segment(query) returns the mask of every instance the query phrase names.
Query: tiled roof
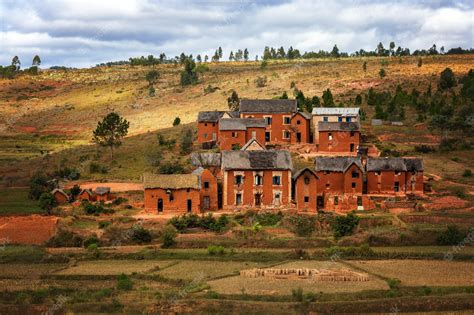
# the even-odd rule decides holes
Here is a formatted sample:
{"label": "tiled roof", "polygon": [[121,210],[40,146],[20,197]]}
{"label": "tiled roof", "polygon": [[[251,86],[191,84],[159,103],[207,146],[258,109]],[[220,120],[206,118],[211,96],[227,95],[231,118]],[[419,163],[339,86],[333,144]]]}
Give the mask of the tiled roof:
{"label": "tiled roof", "polygon": [[262,170],[266,169],[271,170],[292,170],[292,162],[290,153],[288,151],[280,150],[273,150],[265,151],[222,151],[222,167],[226,170]]}
{"label": "tiled roof", "polygon": [[240,102],[240,112],[243,113],[293,113],[297,111],[297,105],[296,100],[286,99],[242,99]]}
{"label": "tiled roof", "polygon": [[366,164],[367,171],[407,171],[407,168],[403,158],[388,157],[385,157],[381,158],[368,158],[367,161],[367,166]]}
{"label": "tiled roof", "polygon": [[360,127],[358,123],[356,122],[324,122],[320,121],[319,123],[318,121],[318,131],[359,131]]}
{"label": "tiled roof", "polygon": [[97,187],[94,192],[98,195],[102,195],[106,194],[110,192],[110,187]]}
{"label": "tiled roof", "polygon": [[223,119],[219,120],[219,130],[223,131],[240,130],[245,130],[248,128],[253,128],[251,127],[258,128],[264,128],[266,127],[266,123],[264,119],[262,117],[261,119],[257,118],[230,118],[226,119]]}
{"label": "tiled roof", "polygon": [[312,115],[324,115],[349,116],[358,116],[360,108],[356,108],[336,107],[316,107],[318,108],[313,108]]}
{"label": "tiled roof", "polygon": [[362,165],[360,157],[316,157],[315,162],[315,169],[318,173],[320,171],[324,171],[345,172],[353,163],[357,166],[363,171],[364,169]]}
{"label": "tiled roof", "polygon": [[219,153],[196,152],[195,152],[193,153],[192,153],[190,158],[191,160],[191,164],[196,167],[220,166],[221,164],[221,154]]}
{"label": "tiled roof", "polygon": [[301,169],[294,173],[292,177],[294,181],[295,180],[305,172],[307,171],[309,172],[318,178],[317,174],[312,170],[311,169],[306,167],[306,168]]}
{"label": "tiled roof", "polygon": [[202,111],[198,113],[198,122],[216,122],[224,115],[225,111]]}

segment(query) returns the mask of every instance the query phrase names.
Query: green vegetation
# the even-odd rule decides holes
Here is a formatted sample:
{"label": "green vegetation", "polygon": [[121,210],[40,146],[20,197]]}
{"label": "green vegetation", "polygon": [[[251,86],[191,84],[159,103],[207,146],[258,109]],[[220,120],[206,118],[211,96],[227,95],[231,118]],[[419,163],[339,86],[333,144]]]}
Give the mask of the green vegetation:
{"label": "green vegetation", "polygon": [[119,147],[122,143],[122,139],[128,134],[128,130],[130,123],[125,119],[118,114],[114,112],[107,114],[102,121],[99,121],[96,128],[93,132],[93,141],[98,144],[105,147],[110,147],[111,156],[112,160],[113,158],[114,147]]}
{"label": "green vegetation", "polygon": [[41,209],[37,201],[29,198],[29,190],[22,188],[11,188],[9,189],[4,189],[0,190],[0,215],[13,215],[40,214],[45,212]]}
{"label": "green vegetation", "polygon": [[337,216],[331,226],[333,230],[334,234],[335,237],[338,238],[349,235],[351,235],[359,223],[360,218],[353,213],[350,213],[345,216]]}
{"label": "green vegetation", "polygon": [[229,222],[229,218],[225,215],[221,215],[217,220],[211,213],[200,215],[192,214],[185,214],[181,216],[177,216],[170,219],[168,223],[176,228],[180,232],[184,232],[188,229],[193,228],[199,228],[216,232],[223,232]]}

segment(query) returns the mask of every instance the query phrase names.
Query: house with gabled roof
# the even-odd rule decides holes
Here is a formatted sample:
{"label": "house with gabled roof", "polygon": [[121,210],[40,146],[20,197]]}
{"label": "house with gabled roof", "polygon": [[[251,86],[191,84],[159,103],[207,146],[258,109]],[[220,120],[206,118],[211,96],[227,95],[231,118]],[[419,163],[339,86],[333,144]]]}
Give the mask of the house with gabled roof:
{"label": "house with gabled roof", "polygon": [[219,120],[218,145],[220,150],[225,150],[240,149],[252,138],[256,139],[263,144],[265,140],[265,132],[266,124],[264,119],[252,118],[229,118]]}
{"label": "house with gabled roof", "polygon": [[298,114],[297,102],[293,99],[242,99],[240,102],[240,118],[264,118],[266,123],[265,138],[265,143],[303,143],[308,142],[310,129],[310,117],[304,113]]}
{"label": "house with gabled roof", "polygon": [[360,126],[358,122],[328,122],[320,121],[318,124],[319,139],[318,146],[318,152],[331,152],[340,154],[341,153],[348,155],[356,155],[360,144]]}
{"label": "house with gabled roof", "polygon": [[91,189],[82,189],[78,195],[77,194],[76,200],[83,201],[83,200],[90,201],[95,201],[95,194],[93,193]]}
{"label": "house with gabled roof", "polygon": [[282,150],[242,150],[238,151],[222,151],[222,158],[223,186],[223,209],[236,209],[256,207],[257,208],[277,208],[288,206],[291,202],[291,176],[292,162],[290,152]]}
{"label": "house with gabled roof", "polygon": [[293,199],[296,203],[297,211],[309,212],[307,211],[314,212],[317,210],[317,206],[318,186],[319,178],[315,171],[309,168],[303,168],[293,174],[292,178],[293,182]]}
{"label": "house with gabled roof", "polygon": [[314,138],[314,143],[319,143],[319,122],[360,122],[360,108],[356,107],[321,107],[317,107],[312,109],[312,115]]}
{"label": "house with gabled roof", "polygon": [[102,201],[104,202],[112,200],[115,197],[111,194],[111,190],[110,187],[96,187],[95,191],[94,189],[95,200],[98,201]]}
{"label": "house with gabled roof", "polygon": [[265,150],[266,150],[265,146],[259,142],[256,138],[251,138],[241,149],[241,150],[246,151]]}
{"label": "house with gabled roof", "polygon": [[65,204],[69,202],[70,198],[68,194],[67,194],[61,189],[55,188],[51,193],[55,199],[57,204]]}
{"label": "house with gabled roof", "polygon": [[218,136],[219,124],[219,120],[222,118],[238,118],[240,113],[233,111],[202,111],[198,113],[198,120],[197,118],[198,126],[198,143],[202,144],[205,147],[211,147],[216,144]]}

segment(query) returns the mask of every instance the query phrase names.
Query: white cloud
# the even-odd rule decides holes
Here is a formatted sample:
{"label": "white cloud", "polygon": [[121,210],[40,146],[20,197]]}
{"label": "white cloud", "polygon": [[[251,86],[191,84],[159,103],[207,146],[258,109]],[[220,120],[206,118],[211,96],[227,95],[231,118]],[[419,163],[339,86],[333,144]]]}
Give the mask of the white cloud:
{"label": "white cloud", "polygon": [[75,66],[89,66],[100,62],[125,59],[131,56],[165,53],[171,57],[182,52],[211,55],[218,46],[223,46],[225,58],[231,50],[248,47],[252,59],[256,54],[261,55],[264,46],[292,46],[303,51],[330,50],[335,43],[341,50],[350,52],[360,49],[374,49],[380,40],[386,45],[393,40],[398,44],[411,49],[428,48],[434,43],[447,48],[457,46],[469,48],[473,46],[473,7],[469,1],[394,1],[350,1],[316,1],[294,0],[283,2],[254,3],[246,0],[231,2],[220,1],[212,2],[133,0],[29,1],[3,0],[0,4],[0,64],[9,63],[13,55],[19,55],[21,59],[31,59],[34,54],[40,53],[45,66],[60,64]]}

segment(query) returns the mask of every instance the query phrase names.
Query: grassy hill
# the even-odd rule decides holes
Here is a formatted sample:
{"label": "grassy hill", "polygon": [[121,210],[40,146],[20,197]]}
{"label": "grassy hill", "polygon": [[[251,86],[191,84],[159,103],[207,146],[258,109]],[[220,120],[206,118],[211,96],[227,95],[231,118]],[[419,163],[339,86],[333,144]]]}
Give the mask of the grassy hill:
{"label": "grassy hill", "polygon": [[[79,169],[83,178],[100,178],[137,180],[143,171],[156,169],[159,164],[178,161],[186,169],[187,157],[179,155],[178,145],[180,136],[185,128],[195,128],[197,113],[202,110],[227,109],[226,99],[235,89],[242,98],[268,98],[279,97],[285,90],[292,98],[293,85],[310,97],[316,95],[320,97],[324,90],[331,89],[336,101],[348,106],[354,103],[355,96],[359,94],[365,95],[371,86],[377,91],[389,91],[393,94],[398,84],[408,91],[415,89],[423,93],[430,84],[436,89],[440,72],[447,67],[451,68],[458,77],[465,75],[474,65],[474,56],[434,56],[423,58],[423,65],[418,67],[418,57],[390,58],[360,58],[283,61],[270,61],[263,70],[259,62],[237,62],[209,63],[209,70],[202,75],[198,84],[182,88],[179,82],[180,66],[168,65],[159,65],[154,68],[160,73],[154,98],[149,96],[145,75],[152,67],[133,66],[120,66],[73,70],[45,70],[36,76],[23,74],[12,80],[0,80],[0,171],[4,184],[15,186],[24,184],[27,178],[37,171],[52,171],[66,166]],[[381,147],[388,147],[408,155],[416,155],[413,149],[416,144],[437,144],[440,139],[439,135],[433,135],[424,126],[415,128],[416,116],[408,107],[404,127],[372,126],[368,123],[374,112],[373,107],[367,105],[364,97],[363,106],[369,117],[364,124],[364,132]],[[98,121],[113,109],[130,121],[129,135],[117,152],[115,161],[111,162],[106,151],[90,144],[91,134]],[[428,172],[462,184],[473,184],[472,178],[461,176],[464,170],[474,167],[469,150],[449,153],[423,154]],[[157,133],[176,139],[177,145],[170,149],[157,146]],[[257,87],[254,80],[265,75],[267,79],[266,87]],[[102,171],[90,173],[90,163],[99,165]],[[182,126],[171,127],[175,117],[181,117]],[[388,76],[380,78],[379,74],[382,64]],[[214,93],[206,93],[205,88],[209,85],[215,89]],[[367,60],[367,72],[361,65]]]}

